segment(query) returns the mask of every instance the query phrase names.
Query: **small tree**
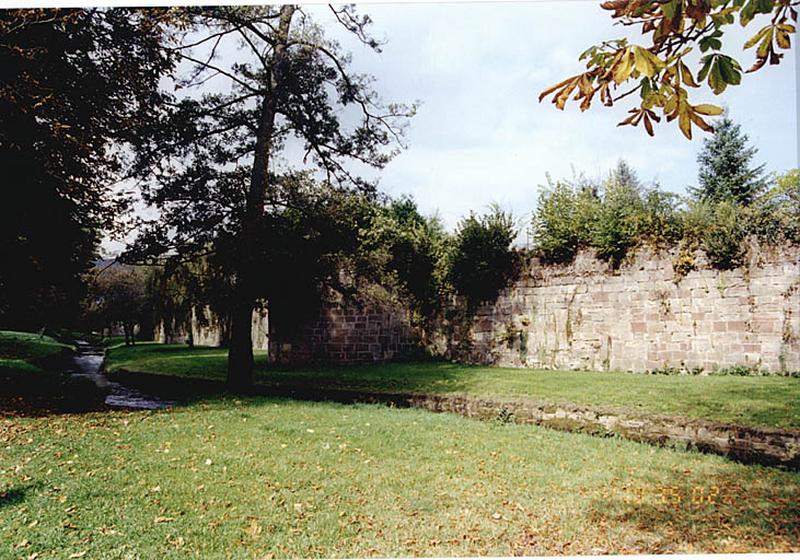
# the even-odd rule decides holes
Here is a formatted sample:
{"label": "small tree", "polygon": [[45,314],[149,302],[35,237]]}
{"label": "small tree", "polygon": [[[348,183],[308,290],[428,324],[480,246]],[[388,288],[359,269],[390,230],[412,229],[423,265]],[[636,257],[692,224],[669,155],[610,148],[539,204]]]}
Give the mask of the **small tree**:
{"label": "small tree", "polygon": [[459,224],[450,258],[449,277],[456,291],[466,298],[468,308],[472,311],[481,303],[494,300],[500,291],[516,278],[519,268],[519,258],[512,245],[517,233],[513,216],[503,211],[497,206],[493,206],[488,214],[478,217],[473,213]]}
{"label": "small tree", "polygon": [[148,323],[152,310],[147,293],[145,273],[137,267],[121,265],[112,265],[97,272],[90,285],[87,309],[89,322],[98,325],[101,329],[119,325],[123,327],[125,343],[131,345],[135,343],[136,327]]}
{"label": "small tree", "polygon": [[746,253],[744,242],[747,232],[745,221],[746,210],[731,201],[722,201],[711,206],[711,219],[704,229],[702,240],[702,246],[712,266],[721,269],[730,269],[735,268],[743,264]]}
{"label": "small tree", "polygon": [[546,261],[562,263],[572,261],[580,247],[591,245],[593,228],[600,202],[595,188],[587,184],[575,188],[571,183],[559,181],[552,188],[544,189],[540,195],[537,208],[532,221],[532,230],[535,249]]}
{"label": "small tree", "polygon": [[644,214],[644,207],[640,193],[638,180],[623,161],[604,185],[601,204],[599,204],[592,234],[592,243],[601,259],[608,260],[615,269],[627,254],[639,241],[641,230],[641,219]]}
{"label": "small tree", "polygon": [[748,136],[741,132],[741,126],[733,122],[727,114],[716,126],[713,136],[704,140],[702,149],[697,158],[699,169],[698,174],[699,188],[691,190],[698,199],[716,202],[730,200],[742,205],[749,205],[767,187],[763,174],[764,164],[751,168],[753,158],[757,152],[757,148],[747,145]]}
{"label": "small tree", "polygon": [[362,234],[363,240],[361,249],[371,270],[367,275],[381,280],[381,283],[394,282],[410,297],[412,306],[417,313],[417,318],[426,318],[435,313],[440,303],[445,281],[447,234],[437,216],[425,217],[420,213],[414,200],[408,197],[401,197],[377,208],[369,227]]}
{"label": "small tree", "polygon": [[792,169],[778,176],[769,190],[761,196],[750,206],[751,214],[751,232],[767,242],[778,243],[786,241],[800,243],[800,170]]}

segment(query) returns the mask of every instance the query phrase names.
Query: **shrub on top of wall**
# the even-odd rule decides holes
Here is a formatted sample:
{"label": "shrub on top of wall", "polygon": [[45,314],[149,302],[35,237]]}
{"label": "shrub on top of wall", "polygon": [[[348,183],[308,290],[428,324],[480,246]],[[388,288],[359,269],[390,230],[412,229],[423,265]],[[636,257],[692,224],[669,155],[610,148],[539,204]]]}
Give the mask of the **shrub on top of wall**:
{"label": "shrub on top of wall", "polygon": [[567,182],[559,182],[553,187],[542,192],[532,223],[532,228],[535,250],[545,261],[561,263],[570,262],[582,246],[594,248],[598,257],[609,262],[614,268],[618,267],[627,255],[640,244],[647,243],[659,249],[674,244],[680,236],[680,223],[676,210],[676,195],[662,191],[656,186],[649,188],[643,187],[632,170],[624,161],[620,161],[616,168],[600,187],[581,179],[577,185]]}
{"label": "shrub on top of wall", "polygon": [[711,265],[719,269],[732,269],[743,265],[746,254],[746,249],[743,243],[747,234],[746,210],[730,201],[722,201],[711,208],[710,218],[704,230],[702,246]]}
{"label": "shrub on top of wall", "polygon": [[558,182],[552,188],[544,190],[540,195],[537,209],[533,216],[532,231],[534,243],[540,256],[549,262],[564,263],[572,260],[580,247],[589,245],[591,241],[591,230],[593,218],[600,203],[595,190],[588,186],[575,187],[568,182]]}
{"label": "shrub on top of wall", "polygon": [[679,279],[695,267],[695,252],[703,250],[713,268],[730,269],[745,265],[747,253],[747,238],[752,237],[765,244],[800,243],[800,170],[792,170],[776,179],[772,188],[744,205],[733,199],[711,200],[707,198],[681,201],[677,195],[660,190],[657,186],[645,189],[622,161],[601,187],[595,187],[583,180],[577,185],[567,182],[560,182],[542,192],[531,223],[535,253],[547,262],[566,263],[571,262],[581,247],[593,248],[598,257],[617,267],[632,250],[645,244],[659,250],[677,246],[678,252],[674,264],[676,275]]}
{"label": "shrub on top of wall", "polygon": [[493,206],[488,214],[477,216],[473,213],[462,221],[459,225],[449,257],[449,278],[457,293],[465,297],[469,309],[474,310],[480,303],[494,300],[500,291],[512,283],[518,276],[520,263],[519,254],[513,249],[512,244],[518,232],[512,215],[502,211],[499,207]]}

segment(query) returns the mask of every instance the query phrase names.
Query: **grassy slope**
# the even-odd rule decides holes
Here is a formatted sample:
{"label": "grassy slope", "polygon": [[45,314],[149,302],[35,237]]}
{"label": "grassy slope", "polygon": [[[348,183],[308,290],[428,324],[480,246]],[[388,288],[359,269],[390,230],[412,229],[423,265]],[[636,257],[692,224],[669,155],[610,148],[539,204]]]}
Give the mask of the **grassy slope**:
{"label": "grassy slope", "polygon": [[70,347],[48,336],[32,333],[13,331],[0,331],[0,370],[11,370],[35,372],[43,372],[37,364],[45,359],[61,352]]}
{"label": "grassy slope", "polygon": [[[397,364],[319,369],[287,370],[267,368],[263,353],[257,353],[257,379],[260,384],[306,382],[321,386],[381,391],[402,391],[426,393],[464,393],[477,395],[522,396],[551,401],[600,406],[614,406],[663,414],[681,415],[749,425],[800,428],[800,378],[718,376],[700,377],[554,371],[476,367],[442,363]],[[226,350],[213,348],[188,349],[184,346],[148,344],[110,350],[107,366],[110,371],[121,368],[138,371],[212,379],[224,379]]]}
{"label": "grassy slope", "polygon": [[119,412],[0,420],[0,557],[63,558],[86,551],[86,558],[260,558],[271,553],[280,557],[429,556],[651,552],[800,551],[800,474],[740,465],[718,457],[660,449],[628,441],[556,432],[535,427],[482,422],[414,410],[248,398],[212,401],[160,412]]}

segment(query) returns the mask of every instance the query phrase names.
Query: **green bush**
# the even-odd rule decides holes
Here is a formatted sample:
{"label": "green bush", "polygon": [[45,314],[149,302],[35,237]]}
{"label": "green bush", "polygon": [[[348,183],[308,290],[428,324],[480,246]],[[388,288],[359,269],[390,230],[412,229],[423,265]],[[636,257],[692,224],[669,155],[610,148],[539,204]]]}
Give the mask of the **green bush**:
{"label": "green bush", "polygon": [[800,169],[793,169],[777,177],[772,188],[756,201],[752,208],[751,225],[751,232],[768,243],[780,243],[786,241],[800,244]]}
{"label": "green bush", "polygon": [[567,182],[559,182],[551,189],[545,189],[540,195],[537,210],[533,216],[532,229],[534,244],[540,256],[548,262],[564,263],[572,260],[580,247],[591,245],[593,221],[599,205],[599,200],[593,189],[587,186],[576,188]]}
{"label": "green bush", "polygon": [[702,246],[712,266],[721,269],[731,269],[741,266],[744,262],[746,251],[744,243],[747,233],[744,218],[748,213],[733,202],[725,200],[712,206],[709,221],[705,226],[705,230],[702,239]]}
{"label": "green bush", "polygon": [[597,257],[610,262],[615,269],[631,249],[639,243],[645,213],[644,206],[636,184],[618,182],[611,180],[605,186],[602,200],[599,205],[592,236],[592,246],[596,249]]}
{"label": "green bush", "polygon": [[518,232],[511,215],[494,206],[488,214],[479,217],[472,213],[460,223],[455,238],[449,260],[449,277],[456,292],[465,297],[469,309],[473,309],[483,302],[495,300],[500,291],[509,285],[517,276],[519,269],[519,255],[511,246]]}
{"label": "green bush", "polygon": [[446,278],[446,249],[448,235],[438,217],[425,217],[420,213],[414,199],[403,197],[378,207],[368,227],[361,231],[361,245],[362,263],[373,268],[372,277],[379,278],[382,285],[396,284],[410,297],[414,310],[422,317],[430,316],[439,308]]}
{"label": "green bush", "polygon": [[577,187],[568,182],[560,182],[542,192],[531,223],[535,252],[547,262],[569,263],[581,247],[593,248],[599,258],[609,261],[616,268],[636,246],[647,245],[659,250],[678,246],[673,263],[676,277],[680,278],[695,268],[696,253],[703,249],[712,267],[729,270],[745,264],[747,253],[747,238],[754,238],[765,244],[800,243],[800,170],[792,170],[778,177],[770,190],[744,205],[731,198],[716,200],[706,197],[689,199],[682,208],[680,198],[657,187],[643,188],[627,165],[621,162],[600,190],[584,183]]}
{"label": "green bush", "polygon": [[631,250],[643,243],[648,243],[657,248],[662,248],[675,243],[680,237],[680,222],[677,210],[677,196],[654,187],[644,189],[629,166],[621,161],[601,188],[602,196],[597,195],[598,188],[584,182],[577,187],[567,182],[559,182],[553,188],[542,191],[532,223],[533,237],[536,251],[545,260],[551,262],[570,262],[581,247],[595,248],[598,257],[610,262],[616,268]]}

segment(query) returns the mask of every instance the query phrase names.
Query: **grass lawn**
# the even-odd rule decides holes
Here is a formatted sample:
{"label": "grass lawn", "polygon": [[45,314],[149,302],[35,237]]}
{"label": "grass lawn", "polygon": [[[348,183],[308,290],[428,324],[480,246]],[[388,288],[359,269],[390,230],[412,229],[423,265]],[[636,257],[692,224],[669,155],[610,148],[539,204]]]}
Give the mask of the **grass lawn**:
{"label": "grass lawn", "polygon": [[0,370],[14,370],[30,372],[42,372],[40,365],[42,361],[72,347],[58,341],[51,337],[34,333],[11,331],[0,331]]}
{"label": "grass lawn", "polygon": [[381,407],[253,398],[212,400],[156,412],[112,412],[0,420],[0,557],[84,558],[215,558],[496,555],[660,552],[800,551],[800,473],[737,464],[718,457],[656,448],[628,441],[557,432],[537,427],[475,421],[456,416]]}
{"label": "grass lawn", "polygon": [[[284,369],[267,367],[264,353],[257,353],[257,382],[265,384],[288,383],[312,383],[322,387],[379,391],[430,393],[459,393],[508,397],[527,397],[554,402],[601,406],[612,406],[654,413],[702,418],[745,425],[800,428],[800,379],[784,377],[704,376],[670,376],[604,372],[555,371],[467,366],[440,362],[309,369]],[[117,369],[212,379],[225,379],[227,350],[199,347],[192,349],[179,345],[141,344],[134,347],[122,347],[109,350],[107,368],[111,372]]]}
{"label": "grass lawn", "polygon": [[116,336],[111,336],[103,337],[100,342],[101,345],[106,348],[120,346],[125,344],[125,336],[114,335]]}

